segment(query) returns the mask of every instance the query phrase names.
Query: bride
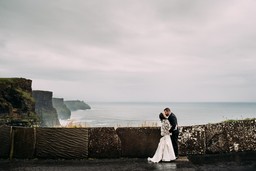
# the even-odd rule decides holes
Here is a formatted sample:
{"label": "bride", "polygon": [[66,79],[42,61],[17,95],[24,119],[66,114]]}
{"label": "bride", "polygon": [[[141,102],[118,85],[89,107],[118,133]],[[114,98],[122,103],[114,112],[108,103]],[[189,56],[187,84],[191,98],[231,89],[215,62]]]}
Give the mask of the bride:
{"label": "bride", "polygon": [[148,161],[156,163],[160,162],[161,160],[164,161],[168,161],[175,160],[176,158],[171,140],[170,136],[171,134],[169,131],[171,127],[170,122],[169,124],[168,117],[164,115],[166,114],[160,113],[159,117],[161,121],[161,136],[160,141],[158,145],[157,149],[153,157],[151,159],[149,156]]}

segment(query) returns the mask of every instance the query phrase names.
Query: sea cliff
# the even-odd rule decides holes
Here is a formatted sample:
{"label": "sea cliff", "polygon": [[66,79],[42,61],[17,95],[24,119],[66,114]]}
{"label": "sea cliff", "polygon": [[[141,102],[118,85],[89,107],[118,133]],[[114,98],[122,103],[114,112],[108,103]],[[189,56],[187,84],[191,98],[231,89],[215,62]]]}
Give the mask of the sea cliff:
{"label": "sea cliff", "polygon": [[40,119],[40,126],[45,127],[49,127],[60,126],[60,124],[57,113],[56,109],[53,107],[52,100],[53,93],[49,91],[34,90],[33,93],[32,93],[35,100],[35,110]]}
{"label": "sea cliff", "polygon": [[21,78],[0,78],[0,124],[19,125],[29,126],[36,125],[38,121],[38,119],[35,113],[35,102],[32,96],[32,90],[31,88],[32,80]]}
{"label": "sea cliff", "polygon": [[53,99],[52,103],[53,101],[53,107],[57,110],[58,118],[64,120],[70,119],[71,113],[70,109],[65,105],[67,104],[64,104],[64,99],[62,98],[53,98],[52,101]]}
{"label": "sea cliff", "polygon": [[71,100],[67,101],[64,101],[65,105],[72,111],[80,110],[84,110],[91,109],[91,107],[83,101],[77,100]]}

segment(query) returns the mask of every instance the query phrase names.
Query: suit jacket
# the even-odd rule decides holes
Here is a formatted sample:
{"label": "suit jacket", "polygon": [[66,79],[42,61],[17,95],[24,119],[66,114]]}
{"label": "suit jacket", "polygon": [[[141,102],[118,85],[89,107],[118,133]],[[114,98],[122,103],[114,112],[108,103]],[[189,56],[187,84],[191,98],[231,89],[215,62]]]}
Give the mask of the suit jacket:
{"label": "suit jacket", "polygon": [[168,131],[171,133],[175,131],[178,131],[178,126],[177,119],[174,113],[171,113],[168,118],[169,121],[171,125],[171,129]]}

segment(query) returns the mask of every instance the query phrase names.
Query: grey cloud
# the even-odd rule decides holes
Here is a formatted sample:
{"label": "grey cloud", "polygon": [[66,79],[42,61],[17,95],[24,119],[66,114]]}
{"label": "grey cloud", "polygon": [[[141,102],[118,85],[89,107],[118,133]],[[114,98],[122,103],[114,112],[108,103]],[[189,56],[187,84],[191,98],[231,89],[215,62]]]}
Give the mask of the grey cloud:
{"label": "grey cloud", "polygon": [[[51,88],[60,95],[67,96],[80,96],[81,92],[77,90],[85,89],[89,99],[96,100],[124,100],[175,101],[240,100],[256,100],[255,95],[247,92],[254,91],[253,87],[256,82],[254,74],[256,69],[253,64],[255,63],[256,29],[254,1],[224,1],[220,0],[214,1],[179,1],[158,0],[126,1],[110,0],[106,1],[92,0],[79,0],[75,1],[63,0],[54,1],[48,0],[41,1],[27,0],[0,1],[0,65],[1,71],[0,76],[19,76],[28,77],[36,81],[34,88],[47,89]],[[68,91],[70,87],[75,88],[73,92]],[[237,96],[232,94],[236,91],[240,91]],[[64,83],[68,86],[59,86]]]}
{"label": "grey cloud", "polygon": [[107,22],[110,20],[105,7],[98,2],[88,1],[77,1],[75,3],[68,1],[32,1],[27,0],[23,1],[1,1],[1,11],[2,28],[10,29],[19,33],[23,36],[34,37],[35,39],[41,39],[47,41],[57,41],[54,39],[77,41],[81,43],[87,43],[100,45],[101,44],[107,45],[116,42],[115,37],[118,37],[118,30],[113,27],[111,22]]}

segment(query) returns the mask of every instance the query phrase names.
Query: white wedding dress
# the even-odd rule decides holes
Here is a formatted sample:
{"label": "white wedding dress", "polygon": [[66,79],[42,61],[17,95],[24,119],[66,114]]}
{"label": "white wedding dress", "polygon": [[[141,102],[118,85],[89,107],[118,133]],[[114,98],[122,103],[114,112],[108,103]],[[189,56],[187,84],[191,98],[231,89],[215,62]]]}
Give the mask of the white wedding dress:
{"label": "white wedding dress", "polygon": [[153,157],[151,159],[149,156],[148,161],[152,162],[157,163],[161,161],[168,161],[175,160],[176,158],[173,147],[171,140],[169,131],[171,127],[169,122],[168,119],[163,119],[161,127],[161,135],[164,136],[160,138],[160,142],[159,143],[156,151]]}

